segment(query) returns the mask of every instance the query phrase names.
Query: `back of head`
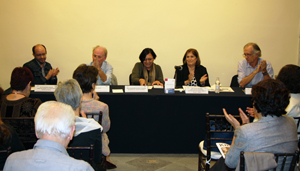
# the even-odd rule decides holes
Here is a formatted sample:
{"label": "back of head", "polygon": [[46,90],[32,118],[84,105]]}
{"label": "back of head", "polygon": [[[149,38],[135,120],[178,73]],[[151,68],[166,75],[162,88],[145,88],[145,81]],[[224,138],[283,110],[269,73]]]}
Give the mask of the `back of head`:
{"label": "back of head", "polygon": [[17,67],[12,71],[10,84],[12,89],[15,90],[24,90],[30,81],[32,82],[34,78],[32,72],[26,67]]}
{"label": "back of head", "polygon": [[61,102],[69,105],[75,110],[79,107],[81,103],[82,93],[81,89],[78,83],[75,79],[70,79],[68,80],[63,82],[59,82],[57,87],[55,91],[54,92],[55,97],[58,102]]}
{"label": "back of head", "polygon": [[261,81],[252,87],[252,100],[257,111],[263,115],[264,116],[270,115],[281,116],[281,115],[286,113],[286,111],[285,110],[289,103],[290,95],[289,97],[289,92],[285,85],[280,81],[278,80],[269,79]]}
{"label": "back of head", "polygon": [[153,59],[156,59],[156,55],[154,51],[152,50],[154,49],[149,48],[145,48],[141,53],[139,57],[140,60],[143,64],[143,62],[148,54],[149,54],[150,52],[153,57]]}
{"label": "back of head", "polygon": [[73,78],[77,80],[80,86],[83,93],[87,93],[91,92],[93,88],[92,85],[94,83],[96,84],[98,74],[98,70],[93,66],[88,66],[85,64],[81,64],[83,65],[78,66],[74,72],[73,74]]}
{"label": "back of head", "polygon": [[68,105],[59,102],[53,101],[49,101],[40,105],[38,109],[34,119],[35,123],[35,128],[37,133],[40,138],[44,135],[52,135],[62,139],[66,139],[70,133],[72,128],[75,124],[75,114],[72,108]]}
{"label": "back of head", "polygon": [[300,93],[300,68],[299,66],[290,64],[283,67],[279,72],[278,77],[277,75],[276,79],[279,80],[284,83],[287,88],[289,89],[290,93]]}

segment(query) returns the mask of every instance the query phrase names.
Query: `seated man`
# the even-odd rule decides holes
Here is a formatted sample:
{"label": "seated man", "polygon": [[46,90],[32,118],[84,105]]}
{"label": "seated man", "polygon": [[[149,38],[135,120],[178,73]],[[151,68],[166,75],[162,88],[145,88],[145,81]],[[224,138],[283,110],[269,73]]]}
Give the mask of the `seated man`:
{"label": "seated man", "polygon": [[112,76],[113,68],[109,63],[105,61],[107,57],[107,49],[103,47],[99,46],[97,46],[93,48],[93,53],[92,57],[93,61],[89,65],[96,67],[98,71],[97,84],[98,85],[110,85]]}
{"label": "seated man", "polygon": [[259,47],[256,43],[249,43],[244,46],[244,52],[243,57],[244,55],[245,59],[239,62],[238,65],[238,80],[240,87],[245,87],[250,88],[254,85],[260,81],[267,79],[273,78],[274,72],[271,63],[267,61],[260,58],[261,56],[261,51]]}
{"label": "seated man", "polygon": [[53,85],[57,84],[57,75],[59,72],[59,68],[53,69],[50,63],[46,62],[46,59],[47,51],[45,46],[41,44],[36,44],[38,45],[33,46],[32,50],[34,58],[34,59],[24,64],[23,67],[26,67],[30,69],[34,77],[34,80],[31,85],[33,86],[36,84],[53,84]]}
{"label": "seated man", "polygon": [[18,152],[11,154],[6,161],[4,168],[4,170],[21,170],[25,171],[40,170],[92,170],[94,169],[87,163],[85,161],[77,160],[69,156],[66,149],[70,141],[73,137],[73,134],[75,130],[75,114],[70,106],[59,102],[49,101],[44,103],[39,107],[34,119],[35,125],[36,134],[39,139],[32,149],[26,151]]}

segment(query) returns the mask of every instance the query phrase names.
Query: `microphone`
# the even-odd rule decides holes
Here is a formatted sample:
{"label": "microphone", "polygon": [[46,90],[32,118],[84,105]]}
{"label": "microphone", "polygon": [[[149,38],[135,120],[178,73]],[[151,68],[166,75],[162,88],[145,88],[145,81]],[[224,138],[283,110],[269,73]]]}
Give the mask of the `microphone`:
{"label": "microphone", "polygon": [[182,65],[178,66],[173,67],[177,70],[181,71],[183,69]]}

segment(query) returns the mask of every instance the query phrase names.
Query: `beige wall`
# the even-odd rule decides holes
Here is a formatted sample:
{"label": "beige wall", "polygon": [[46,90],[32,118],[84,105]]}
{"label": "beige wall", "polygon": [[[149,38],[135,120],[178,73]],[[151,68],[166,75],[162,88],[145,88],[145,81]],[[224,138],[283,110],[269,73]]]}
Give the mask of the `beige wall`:
{"label": "beige wall", "polygon": [[57,79],[61,80],[71,78],[73,71],[79,64],[91,62],[92,47],[99,44],[108,48],[108,61],[114,68],[114,72],[118,79],[119,84],[128,85],[128,77],[135,63],[139,61],[138,57],[143,48],[152,47],[157,55],[155,62],[163,68],[164,77],[169,78],[173,77],[174,73],[173,66],[181,64],[183,55],[187,49],[193,47],[199,51],[202,63],[207,68],[211,84],[213,84],[216,77],[220,77],[223,86],[229,86],[232,75],[236,74],[238,60],[243,60],[242,53],[242,46],[249,42],[256,42],[262,48],[262,58],[269,60],[272,64],[276,75],[283,64],[298,64],[299,40],[299,13],[300,9],[299,0],[254,0],[250,1],[242,0],[188,0],[184,1],[172,0],[89,0],[85,1],[77,0],[53,0],[49,1],[33,0],[1,0],[0,11],[0,20],[1,24],[0,31],[0,57],[1,61],[0,68],[1,75],[0,84],[4,89],[9,87],[10,75],[13,68],[19,66],[32,59],[31,50],[32,46],[38,43],[44,44],[48,50],[47,61],[51,63],[53,67],[59,67],[61,71]]}

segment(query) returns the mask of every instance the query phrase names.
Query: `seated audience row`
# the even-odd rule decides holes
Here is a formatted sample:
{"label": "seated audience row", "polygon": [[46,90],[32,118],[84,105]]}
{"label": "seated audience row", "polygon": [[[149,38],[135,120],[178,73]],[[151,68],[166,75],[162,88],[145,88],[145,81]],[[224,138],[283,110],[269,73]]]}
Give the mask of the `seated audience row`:
{"label": "seated audience row", "polygon": [[[261,80],[273,78],[274,72],[271,63],[265,60],[261,59],[261,51],[259,46],[255,43],[249,43],[244,46],[244,51],[243,56],[246,58],[238,63],[238,80],[240,87],[251,87]],[[184,55],[183,60],[183,65],[176,69],[175,74],[177,86],[210,86],[207,71],[205,67],[201,65],[200,57],[198,51],[195,49],[188,49]],[[145,48],[141,53],[139,57],[141,62],[135,64],[135,65],[130,76],[131,84],[138,85],[158,85],[162,86],[164,83],[164,79],[161,67],[154,63],[156,56],[155,52],[150,48]],[[36,44],[32,49],[34,59],[24,64],[23,67],[28,67],[34,75],[34,80],[31,85],[40,84],[57,84],[57,76],[59,72],[59,68],[53,69],[50,63],[46,62],[47,51],[45,46],[41,44]],[[93,47],[92,59],[93,61],[88,65],[94,66],[97,70],[97,85],[111,85],[113,67],[106,61],[107,57],[107,49],[100,46]]]}

